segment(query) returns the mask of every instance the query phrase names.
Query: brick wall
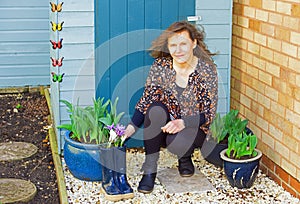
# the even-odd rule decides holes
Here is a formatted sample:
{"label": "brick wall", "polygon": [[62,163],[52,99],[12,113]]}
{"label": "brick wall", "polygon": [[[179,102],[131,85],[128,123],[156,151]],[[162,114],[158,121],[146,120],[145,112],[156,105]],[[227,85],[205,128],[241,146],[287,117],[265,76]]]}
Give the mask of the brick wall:
{"label": "brick wall", "polygon": [[248,118],[250,122],[249,126],[259,138],[259,143],[258,148],[262,150],[264,154],[262,161],[262,170],[294,195],[300,197],[300,150],[300,0],[234,0],[233,17],[232,56],[231,85],[231,108],[239,109],[242,117]]}

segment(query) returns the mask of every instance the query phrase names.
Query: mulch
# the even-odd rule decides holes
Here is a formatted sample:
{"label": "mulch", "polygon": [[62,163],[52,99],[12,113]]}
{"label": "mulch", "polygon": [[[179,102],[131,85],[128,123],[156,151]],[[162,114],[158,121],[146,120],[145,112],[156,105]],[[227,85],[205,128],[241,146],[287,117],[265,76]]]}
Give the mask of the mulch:
{"label": "mulch", "polygon": [[31,143],[38,147],[38,152],[31,157],[16,161],[4,161],[0,162],[0,178],[14,178],[28,180],[35,184],[37,189],[37,193],[33,199],[27,203],[37,204],[44,203],[51,204],[55,204],[59,203],[59,196],[56,178],[56,174],[52,158],[51,150],[48,139],[48,119],[49,113],[46,98],[37,92],[29,93],[9,94],[0,94],[0,143],[5,143],[14,141]]}

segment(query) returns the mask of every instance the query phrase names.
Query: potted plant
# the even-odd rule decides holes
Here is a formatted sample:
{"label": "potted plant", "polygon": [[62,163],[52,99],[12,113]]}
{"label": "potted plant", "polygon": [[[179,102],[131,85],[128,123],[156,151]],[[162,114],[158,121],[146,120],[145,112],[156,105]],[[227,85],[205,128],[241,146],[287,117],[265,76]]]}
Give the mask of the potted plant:
{"label": "potted plant", "polygon": [[210,127],[210,131],[211,135],[208,138],[204,143],[201,149],[202,156],[204,157],[206,161],[213,164],[218,167],[223,168],[223,161],[220,157],[220,152],[228,147],[228,137],[232,134],[237,134],[242,133],[245,129],[248,133],[252,131],[246,127],[249,120],[243,120],[238,117],[238,110],[231,110],[222,117],[217,113]]}
{"label": "potted plant", "polygon": [[253,184],[255,180],[259,170],[259,162],[262,155],[261,151],[256,148],[258,139],[256,135],[252,133],[248,133],[245,130],[241,133],[235,134],[231,134],[228,139],[228,148],[224,150],[219,154],[224,161],[224,171],[229,182],[232,187],[243,188],[250,188]]}
{"label": "potted plant", "polygon": [[118,100],[118,97],[113,103],[110,99],[104,102],[104,98],[98,98],[97,100],[93,100],[93,106],[81,107],[77,104],[76,106],[65,100],[60,101],[65,104],[69,113],[70,123],[58,126],[57,128],[66,129],[64,148],[64,158],[68,168],[73,175],[75,177],[82,180],[93,181],[102,181],[102,166],[100,162],[100,156],[99,145],[109,141],[109,134],[110,130],[106,127],[113,125],[117,125],[124,112],[117,114],[116,108]]}
{"label": "potted plant", "polygon": [[65,136],[64,153],[64,159],[71,173],[78,179],[92,181],[102,181],[101,191],[105,194],[105,199],[112,201],[117,201],[122,199],[126,199],[134,197],[133,190],[128,183],[126,173],[126,148],[124,144],[126,139],[124,134],[126,128],[118,123],[124,113],[117,113],[117,106],[118,98],[116,98],[115,103],[108,99],[104,104],[104,98],[94,100],[94,105],[83,108],[77,105],[75,106],[69,102],[64,100],[62,101],[67,107],[70,114],[70,124],[63,124],[58,127],[68,130]]}

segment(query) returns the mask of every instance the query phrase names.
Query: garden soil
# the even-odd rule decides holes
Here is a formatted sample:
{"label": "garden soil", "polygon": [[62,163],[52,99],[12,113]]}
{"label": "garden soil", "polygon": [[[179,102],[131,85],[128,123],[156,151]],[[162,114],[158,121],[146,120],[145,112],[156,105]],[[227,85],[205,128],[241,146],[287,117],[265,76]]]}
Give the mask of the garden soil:
{"label": "garden soil", "polygon": [[35,92],[33,93],[5,94],[0,94],[0,143],[21,142],[25,142],[34,144],[38,148],[37,153],[28,158],[14,161],[0,161],[0,178],[13,178],[26,180],[31,182],[37,187],[37,193],[33,199],[26,203],[39,204],[45,203],[50,204],[59,204],[59,196],[56,178],[56,175],[49,142],[47,137],[49,124],[48,123],[49,110],[48,109],[46,98],[39,93]]}

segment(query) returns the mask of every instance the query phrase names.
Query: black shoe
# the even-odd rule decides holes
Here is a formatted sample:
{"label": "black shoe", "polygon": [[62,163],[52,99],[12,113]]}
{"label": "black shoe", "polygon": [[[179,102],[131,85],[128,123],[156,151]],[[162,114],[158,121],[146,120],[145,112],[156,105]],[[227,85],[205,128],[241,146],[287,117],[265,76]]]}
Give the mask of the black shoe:
{"label": "black shoe", "polygon": [[193,176],[195,170],[194,167],[191,157],[191,156],[187,157],[183,157],[178,160],[179,165],[178,168],[180,176],[185,177],[189,177]]}
{"label": "black shoe", "polygon": [[140,192],[146,194],[148,194],[152,192],[154,187],[155,177],[156,179],[156,173],[152,173],[150,174],[144,174],[141,180],[137,189],[139,193]]}

